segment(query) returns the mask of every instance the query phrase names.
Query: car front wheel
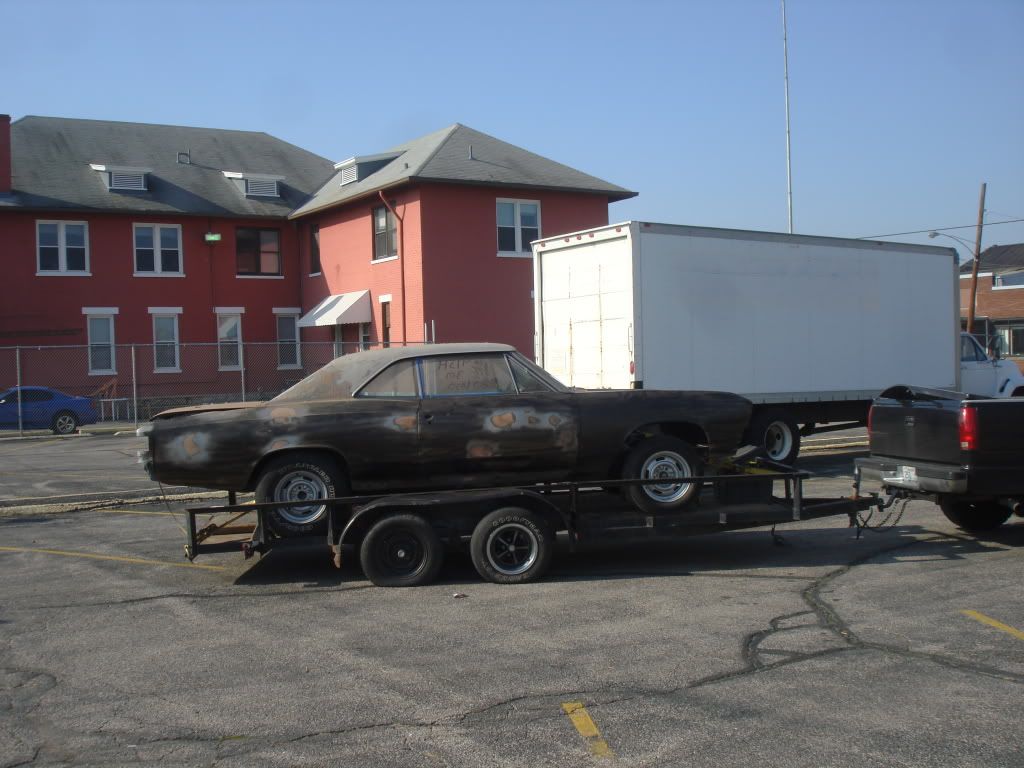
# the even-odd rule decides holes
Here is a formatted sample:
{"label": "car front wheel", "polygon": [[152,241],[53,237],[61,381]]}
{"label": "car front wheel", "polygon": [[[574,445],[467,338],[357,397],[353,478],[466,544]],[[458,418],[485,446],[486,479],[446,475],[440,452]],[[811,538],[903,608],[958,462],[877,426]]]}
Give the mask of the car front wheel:
{"label": "car front wheel", "polygon": [[278,502],[309,502],[290,504],[269,509],[266,516],[270,526],[281,538],[326,533],[329,513],[328,505],[316,502],[325,499],[348,495],[350,489],[336,460],[329,456],[315,453],[294,453],[272,459],[262,471],[255,492],[257,503]]}

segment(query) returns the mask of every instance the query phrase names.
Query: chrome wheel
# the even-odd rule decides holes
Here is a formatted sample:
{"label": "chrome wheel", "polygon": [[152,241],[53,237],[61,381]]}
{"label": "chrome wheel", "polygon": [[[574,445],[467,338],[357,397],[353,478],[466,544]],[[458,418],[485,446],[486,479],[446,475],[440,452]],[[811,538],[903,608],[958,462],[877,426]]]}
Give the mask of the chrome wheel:
{"label": "chrome wheel", "polygon": [[492,529],[487,539],[486,549],[487,558],[491,566],[502,575],[511,576],[522,574],[531,568],[539,556],[539,542],[534,532],[524,525],[514,522],[510,522]]}
{"label": "chrome wheel", "polygon": [[[274,489],[273,498],[274,502],[312,501],[328,498],[327,486],[320,476],[312,472],[304,470],[296,470],[281,477]],[[297,505],[279,508],[277,513],[285,520],[296,525],[305,525],[320,519],[326,512],[327,504],[311,504],[309,505]]]}
{"label": "chrome wheel", "polygon": [[643,492],[654,501],[661,503],[672,503],[686,496],[690,490],[692,483],[667,482],[673,480],[693,476],[693,471],[688,461],[681,455],[673,451],[662,450],[651,454],[643,463],[640,473],[640,479],[659,482],[642,486]]}
{"label": "chrome wheel", "polygon": [[64,412],[57,415],[54,421],[53,430],[59,434],[70,434],[74,432],[78,423],[76,418],[72,413]]}

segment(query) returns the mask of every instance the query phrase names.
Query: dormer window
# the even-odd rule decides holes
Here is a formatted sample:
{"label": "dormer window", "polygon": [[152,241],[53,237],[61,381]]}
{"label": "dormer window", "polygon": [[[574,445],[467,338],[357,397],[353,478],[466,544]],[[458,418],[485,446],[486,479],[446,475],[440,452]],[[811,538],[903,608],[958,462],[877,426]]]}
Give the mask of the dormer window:
{"label": "dormer window", "polygon": [[113,190],[144,191],[148,190],[147,181],[147,175],[152,172],[150,168],[145,168],[99,164],[90,164],[91,168],[101,173],[108,189]]}
{"label": "dormer window", "polygon": [[251,173],[239,171],[223,171],[224,176],[230,180],[245,196],[260,197],[280,197],[279,183],[285,177],[273,175]]}
{"label": "dormer window", "polygon": [[386,166],[402,154],[391,152],[367,156],[360,156],[352,157],[335,164],[335,169],[339,171],[339,181],[342,186],[362,180]]}

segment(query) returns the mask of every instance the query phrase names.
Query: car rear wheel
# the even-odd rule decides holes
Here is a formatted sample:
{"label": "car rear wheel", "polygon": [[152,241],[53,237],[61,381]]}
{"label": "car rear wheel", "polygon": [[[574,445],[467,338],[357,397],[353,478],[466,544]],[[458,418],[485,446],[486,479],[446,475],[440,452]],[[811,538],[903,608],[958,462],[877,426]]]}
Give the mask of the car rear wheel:
{"label": "car rear wheel", "polygon": [[60,411],[54,417],[51,426],[51,430],[54,434],[63,435],[73,434],[79,426],[79,421],[75,414],[70,411]]}
{"label": "car rear wheel", "polygon": [[953,499],[942,499],[940,503],[940,507],[945,516],[953,523],[967,532],[981,532],[991,530],[999,527],[1009,518],[1012,512],[1009,508],[995,501],[968,501]]}
{"label": "car rear wheel", "polygon": [[257,503],[276,502],[311,502],[269,509],[266,516],[271,528],[281,537],[287,537],[326,533],[329,511],[328,505],[316,502],[323,499],[348,495],[349,487],[337,461],[325,454],[309,453],[287,454],[271,460],[261,473],[256,489],[256,499]]}
{"label": "car rear wheel", "polygon": [[653,514],[683,511],[695,501],[700,492],[701,482],[678,482],[678,478],[699,477],[703,475],[703,463],[694,447],[682,440],[671,436],[656,436],[644,440],[632,448],[623,465],[623,479],[638,479],[659,481],[640,486],[629,486],[626,490],[627,496],[639,510]]}
{"label": "car rear wheel", "polygon": [[360,560],[364,573],[373,584],[384,587],[409,587],[427,584],[436,578],[443,564],[443,547],[436,531],[424,517],[412,514],[394,514],[383,518],[372,526],[362,541],[360,548]]}
{"label": "car rear wheel", "polygon": [[549,567],[555,544],[555,535],[547,520],[533,511],[517,507],[504,507],[487,514],[475,527],[470,542],[470,553],[473,564],[480,576],[487,581],[504,584],[526,583],[540,578]]}

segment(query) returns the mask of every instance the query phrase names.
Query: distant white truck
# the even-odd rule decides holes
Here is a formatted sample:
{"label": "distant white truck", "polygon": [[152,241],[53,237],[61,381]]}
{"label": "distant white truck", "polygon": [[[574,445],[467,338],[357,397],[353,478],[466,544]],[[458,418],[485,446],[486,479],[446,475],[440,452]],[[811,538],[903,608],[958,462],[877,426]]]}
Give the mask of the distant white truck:
{"label": "distant white truck", "polygon": [[[798,456],[800,436],[865,424],[871,399],[895,383],[957,390],[965,383],[973,394],[1005,396],[1024,393],[1024,378],[1012,362],[988,359],[972,337],[960,335],[958,267],[953,248],[884,242],[660,224],[632,221],[534,241],[535,351],[537,362],[568,385],[584,388],[724,390],[741,394],[756,403],[747,440],[765,446],[770,457],[789,464]],[[978,360],[965,361],[961,379],[961,350]]]}

